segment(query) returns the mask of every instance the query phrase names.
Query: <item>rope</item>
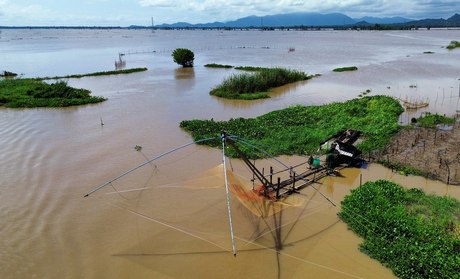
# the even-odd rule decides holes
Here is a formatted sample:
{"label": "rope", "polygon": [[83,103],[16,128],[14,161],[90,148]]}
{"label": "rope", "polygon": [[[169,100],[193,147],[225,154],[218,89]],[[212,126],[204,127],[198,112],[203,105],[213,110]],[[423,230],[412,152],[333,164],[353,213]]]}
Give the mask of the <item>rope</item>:
{"label": "rope", "polygon": [[179,228],[173,226],[155,219],[146,215],[123,206],[108,202],[104,201],[108,204],[118,208],[121,209],[125,210],[135,215],[145,219],[164,226],[177,231],[181,232],[185,234],[201,240],[211,244],[225,251],[228,251],[228,249],[213,242],[197,235],[191,233]]}

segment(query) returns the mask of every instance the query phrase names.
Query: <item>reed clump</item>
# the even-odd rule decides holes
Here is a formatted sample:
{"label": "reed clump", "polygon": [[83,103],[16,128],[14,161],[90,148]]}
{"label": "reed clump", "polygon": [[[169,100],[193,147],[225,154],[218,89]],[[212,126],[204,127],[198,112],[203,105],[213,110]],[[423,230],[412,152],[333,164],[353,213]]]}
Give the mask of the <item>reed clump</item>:
{"label": "reed clump", "polygon": [[235,74],[225,80],[210,92],[211,95],[231,99],[252,99],[269,98],[268,91],[273,88],[298,81],[307,80],[312,77],[303,72],[281,68],[271,68],[269,69],[265,69],[259,70],[254,73]]}

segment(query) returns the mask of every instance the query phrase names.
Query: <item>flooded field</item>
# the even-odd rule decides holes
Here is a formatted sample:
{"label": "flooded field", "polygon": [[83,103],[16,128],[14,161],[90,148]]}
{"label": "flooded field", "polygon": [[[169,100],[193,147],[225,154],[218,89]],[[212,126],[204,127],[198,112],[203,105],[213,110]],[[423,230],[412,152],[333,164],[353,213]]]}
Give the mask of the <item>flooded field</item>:
{"label": "flooded field", "polygon": [[[431,104],[422,110],[403,114],[400,119],[403,124],[424,111],[453,114],[459,110],[460,52],[443,49],[451,40],[458,40],[458,31],[448,30],[374,32],[356,32],[164,31],[106,30],[2,30],[0,41],[1,69],[19,73],[26,77],[62,75],[112,70],[120,52],[124,53],[127,67],[148,67],[148,71],[129,75],[81,78],[68,80],[69,85],[90,89],[96,95],[107,97],[108,101],[95,105],[58,109],[0,109],[0,238],[0,278],[255,278],[393,278],[392,272],[358,251],[360,240],[336,217],[341,199],[362,181],[388,178],[409,187],[419,187],[430,193],[460,197],[460,188],[415,177],[400,176],[378,165],[371,165],[366,169],[344,169],[339,177],[327,177],[315,187],[337,204],[336,208],[312,188],[305,189],[298,197],[283,204],[281,214],[270,214],[262,219],[233,193],[231,201],[236,239],[237,257],[232,255],[221,167],[222,159],[220,151],[197,145],[147,166],[87,198],[82,197],[93,188],[154,156],[190,141],[191,137],[179,128],[179,121],[187,119],[228,119],[234,117],[251,117],[295,104],[314,105],[354,98],[367,89],[373,94],[383,94],[410,100],[426,100]],[[322,75],[318,78],[277,89],[270,99],[250,102],[224,100],[209,96],[209,90],[235,71],[202,67],[207,63],[259,66],[282,66]],[[170,52],[177,47],[189,48],[195,52],[195,68],[183,70],[173,63]],[[232,160],[235,176],[247,190],[252,187],[249,173],[238,161]],[[333,68],[354,65],[360,69],[356,72],[332,73]],[[306,158],[280,158],[295,165]],[[141,152],[134,149],[135,145],[143,146]]]}

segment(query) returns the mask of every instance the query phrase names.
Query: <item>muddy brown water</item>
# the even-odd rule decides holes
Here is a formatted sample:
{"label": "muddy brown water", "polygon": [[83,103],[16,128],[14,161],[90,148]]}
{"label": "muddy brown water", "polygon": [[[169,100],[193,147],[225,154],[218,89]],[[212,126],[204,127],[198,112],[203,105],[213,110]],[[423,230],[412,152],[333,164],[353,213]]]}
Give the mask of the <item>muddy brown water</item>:
{"label": "muddy brown water", "polygon": [[[225,197],[221,177],[212,171],[222,163],[219,151],[203,147],[193,147],[142,169],[87,198],[82,198],[89,190],[156,155],[190,141],[190,137],[177,126],[180,121],[186,119],[228,119],[232,117],[251,117],[296,104],[320,104],[353,98],[366,89],[399,97],[410,94],[414,98],[430,98],[429,112],[455,113],[458,108],[458,64],[459,52],[450,52],[441,48],[457,36],[455,31],[448,30],[407,32],[221,32],[214,31],[172,32],[109,31],[53,30],[3,30],[1,40],[0,57],[5,69],[31,76],[59,75],[112,69],[119,52],[126,52],[127,67],[148,66],[147,72],[123,76],[97,77],[69,80],[69,85],[91,89],[93,94],[108,97],[108,101],[95,105],[61,109],[0,109],[0,273],[1,278],[252,278],[393,278],[392,272],[358,251],[360,241],[336,216],[338,210],[312,189],[305,189],[296,200],[287,201],[280,221],[268,217],[264,223],[234,195],[231,200],[236,237],[237,257],[232,257]],[[323,73],[323,77],[276,90],[271,99],[252,102],[228,101],[208,96],[209,90],[234,71],[202,68],[205,63],[268,66],[288,66],[312,73]],[[460,198],[459,189],[436,182],[414,177],[399,176],[377,165],[370,165],[368,169],[344,169],[341,177],[327,177],[316,188],[337,203],[353,188],[358,186],[361,173],[364,181],[385,178],[397,181],[408,187],[421,187],[428,192]],[[181,69],[172,63],[168,50],[185,46],[196,51],[197,62],[194,69]],[[358,65],[362,71],[341,75],[330,72],[335,66]],[[232,160],[235,172],[247,187],[250,176],[241,164]],[[294,165],[304,158],[283,158]],[[434,50],[434,56],[422,55],[427,50]],[[410,117],[404,114],[400,120],[405,123]],[[293,54],[287,51],[292,45],[297,49]],[[135,145],[143,146],[141,152],[134,149]],[[154,49],[155,53],[140,53]]]}

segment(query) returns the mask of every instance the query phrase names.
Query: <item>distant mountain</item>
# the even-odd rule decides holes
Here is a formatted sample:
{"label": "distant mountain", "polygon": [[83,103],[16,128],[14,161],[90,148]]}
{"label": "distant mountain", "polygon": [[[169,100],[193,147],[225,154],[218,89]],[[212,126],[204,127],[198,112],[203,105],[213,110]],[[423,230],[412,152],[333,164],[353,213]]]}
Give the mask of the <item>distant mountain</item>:
{"label": "distant mountain", "polygon": [[333,27],[346,26],[350,27],[357,26],[367,26],[371,28],[374,24],[389,26],[393,28],[426,27],[460,27],[460,15],[456,14],[448,19],[430,19],[416,20],[400,17],[386,17],[382,18],[376,17],[365,17],[353,19],[342,13],[331,13],[327,14],[304,12],[292,13],[261,16],[250,16],[238,19],[233,21],[193,24],[185,22],[180,22],[172,24],[165,24],[154,26],[158,28],[249,28],[263,28],[286,27],[298,27],[302,26],[311,27]]}
{"label": "distant mountain", "polygon": [[356,24],[358,24],[364,22],[372,24],[389,24],[404,23],[409,22],[414,20],[412,19],[411,19],[400,17],[387,17],[383,18],[375,17],[369,17],[367,16],[365,17],[354,19]]}
{"label": "distant mountain", "polygon": [[460,27],[460,15],[456,13],[456,14],[446,20],[446,19],[439,18],[441,19],[427,19],[412,21],[403,24],[403,25],[417,27]]}
{"label": "distant mountain", "polygon": [[241,28],[250,27],[281,27],[304,26],[327,26],[350,25],[356,23],[355,20],[343,14],[339,13],[322,14],[318,13],[290,13],[286,14],[281,14],[258,17],[260,16],[250,16],[238,19],[234,21],[224,22],[226,23],[219,22],[200,24],[196,24],[192,25],[188,23],[163,24],[155,27],[164,28],[193,27],[203,28],[201,27],[220,27],[218,28],[226,27]]}

